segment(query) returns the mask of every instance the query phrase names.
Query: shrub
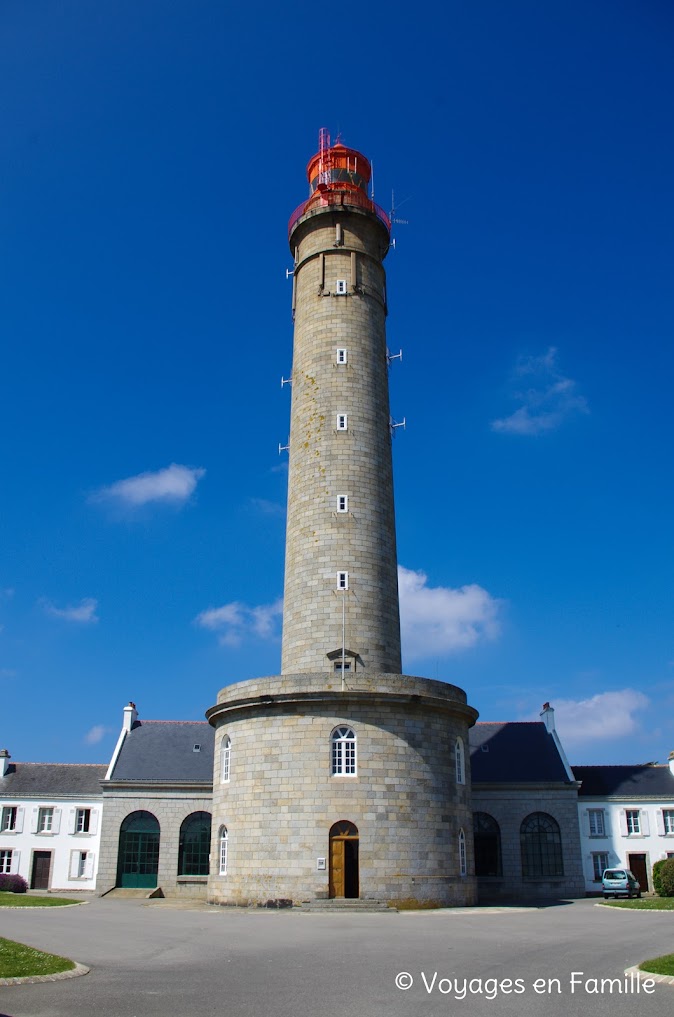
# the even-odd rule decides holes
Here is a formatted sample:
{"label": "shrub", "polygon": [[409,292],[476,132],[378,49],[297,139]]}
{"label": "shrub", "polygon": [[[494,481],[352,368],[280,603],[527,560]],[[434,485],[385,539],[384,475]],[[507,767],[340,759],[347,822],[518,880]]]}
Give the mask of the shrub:
{"label": "shrub", "polygon": [[[660,896],[667,897],[674,897],[674,858],[670,858],[655,864],[659,866],[657,875],[658,887],[657,892]],[[654,886],[655,884],[655,874],[654,876]]]}
{"label": "shrub", "polygon": [[662,859],[654,863],[652,872],[653,886],[654,890],[658,895],[662,895],[661,891],[660,870],[665,863],[666,859]]}
{"label": "shrub", "polygon": [[24,893],[28,890],[28,885],[25,879],[21,876],[17,874],[0,874],[0,891],[19,893]]}

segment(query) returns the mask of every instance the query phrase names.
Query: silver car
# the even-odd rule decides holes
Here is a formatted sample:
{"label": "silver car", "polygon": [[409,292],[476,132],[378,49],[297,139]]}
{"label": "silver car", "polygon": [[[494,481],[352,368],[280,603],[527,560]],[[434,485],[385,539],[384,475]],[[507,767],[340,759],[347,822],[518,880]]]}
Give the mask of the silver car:
{"label": "silver car", "polygon": [[612,896],[617,897],[623,894],[629,898],[633,896],[641,898],[641,889],[640,884],[630,869],[616,868],[604,870],[602,880],[602,887],[604,899]]}

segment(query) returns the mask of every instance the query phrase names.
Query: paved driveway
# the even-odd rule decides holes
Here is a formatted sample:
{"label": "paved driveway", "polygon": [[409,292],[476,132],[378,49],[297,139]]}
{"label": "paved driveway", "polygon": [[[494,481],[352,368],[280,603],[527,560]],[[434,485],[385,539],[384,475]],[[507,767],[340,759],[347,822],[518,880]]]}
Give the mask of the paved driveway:
{"label": "paved driveway", "polygon": [[[591,900],[533,910],[489,912],[471,908],[453,912],[382,914],[332,914],[212,909],[179,910],[166,902],[95,900],[85,906],[63,909],[0,911],[0,934],[52,952],[63,953],[92,967],[90,975],[56,983],[0,988],[0,1017],[306,1017],[385,1017],[495,1017],[559,1017],[563,1014],[590,1017],[670,1017],[674,1009],[674,986],[656,986],[654,994],[616,991],[627,966],[674,949],[674,913],[633,912],[597,907]],[[402,971],[413,978],[411,989],[397,989],[394,979]],[[601,991],[600,978],[620,980]],[[583,972],[579,985],[571,986],[572,972]]]}

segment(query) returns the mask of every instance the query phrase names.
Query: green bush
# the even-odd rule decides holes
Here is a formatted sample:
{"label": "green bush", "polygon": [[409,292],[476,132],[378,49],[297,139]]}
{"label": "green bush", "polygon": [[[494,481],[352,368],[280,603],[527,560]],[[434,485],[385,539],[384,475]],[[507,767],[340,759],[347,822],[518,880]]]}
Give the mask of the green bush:
{"label": "green bush", "polygon": [[659,896],[666,897],[674,897],[674,858],[669,858],[655,863],[653,870],[653,878],[654,888]]}

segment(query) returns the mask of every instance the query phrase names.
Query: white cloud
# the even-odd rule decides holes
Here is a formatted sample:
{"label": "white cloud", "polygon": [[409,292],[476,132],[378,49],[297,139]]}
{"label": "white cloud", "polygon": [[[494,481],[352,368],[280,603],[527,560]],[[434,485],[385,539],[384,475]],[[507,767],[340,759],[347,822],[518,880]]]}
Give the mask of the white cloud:
{"label": "white cloud", "polygon": [[263,515],[280,517],[284,517],[286,513],[286,509],[284,505],[266,499],[256,498],[250,498],[249,501],[251,507]]}
{"label": "white cloud", "polygon": [[153,472],[147,472],[118,481],[107,487],[102,488],[93,494],[89,500],[96,502],[111,502],[131,508],[136,508],[154,502],[177,505],[186,501],[193,493],[199,480],[205,475],[205,469],[190,467],[173,463],[169,467]]}
{"label": "white cloud", "polygon": [[587,699],[581,700],[562,699],[552,702],[555,712],[555,720],[562,744],[568,745],[614,739],[630,735],[638,730],[639,723],[636,714],[650,705],[649,699],[639,691],[629,688],[621,690],[599,693]]}
{"label": "white cloud", "polygon": [[108,731],[108,728],[102,725],[94,725],[87,733],[84,738],[84,743],[91,745],[98,744],[104,737]]}
{"label": "white cloud", "polygon": [[210,608],[200,613],[195,619],[195,624],[218,634],[218,640],[221,645],[237,647],[247,638],[251,636],[266,640],[274,638],[277,634],[277,622],[283,611],[283,600],[279,598],[271,604],[251,607],[239,602],[232,602],[217,608]]}
{"label": "white cloud", "polygon": [[90,624],[97,623],[99,619],[95,612],[98,604],[97,600],[93,598],[83,598],[77,606],[68,606],[64,608],[59,608],[46,599],[41,602],[45,611],[49,616],[82,624]]}
{"label": "white cloud", "polygon": [[501,603],[480,586],[473,584],[454,589],[447,587],[428,587],[426,574],[399,566],[398,571],[402,638],[404,655],[411,659],[421,659],[450,653],[472,647],[479,641],[494,639],[500,632],[498,614]]}
{"label": "white cloud", "polygon": [[557,349],[551,346],[543,356],[520,358],[515,370],[516,378],[529,378],[533,381],[532,387],[514,393],[514,397],[523,404],[510,415],[493,421],[490,426],[496,432],[524,435],[537,435],[556,429],[568,417],[576,413],[589,413],[586,397],[579,394],[576,382],[560,373],[557,363]]}

